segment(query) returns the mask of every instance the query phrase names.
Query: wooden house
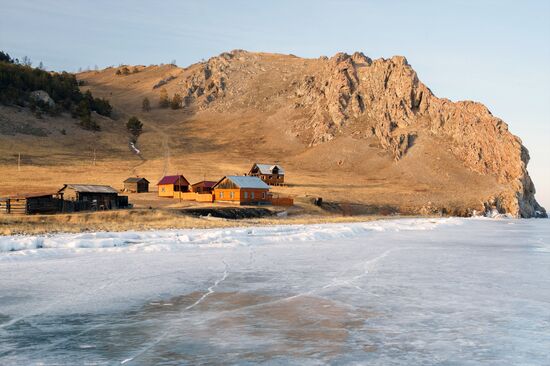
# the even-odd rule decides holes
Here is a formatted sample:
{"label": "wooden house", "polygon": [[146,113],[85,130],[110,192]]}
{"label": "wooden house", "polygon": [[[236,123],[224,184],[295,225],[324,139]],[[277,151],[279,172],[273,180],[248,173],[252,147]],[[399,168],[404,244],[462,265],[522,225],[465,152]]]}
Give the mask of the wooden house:
{"label": "wooden house", "polygon": [[61,212],[62,206],[62,200],[58,198],[57,193],[38,193],[36,194],[30,194],[11,196],[0,199],[0,214],[51,214]]}
{"label": "wooden house", "polygon": [[63,211],[66,212],[92,210],[106,210],[127,207],[128,205],[128,201],[127,196],[119,196],[117,190],[109,186],[103,185],[73,184],[66,184],[57,193],[63,197]]}
{"label": "wooden house", "polygon": [[213,187],[214,197],[215,201],[222,201],[243,204],[266,204],[270,203],[269,186],[258,177],[248,176],[225,176]]}
{"label": "wooden house", "polygon": [[275,164],[263,164],[255,163],[249,171],[248,175],[251,176],[259,177],[261,180],[270,185],[280,185],[284,184],[284,180],[285,172],[283,168],[279,165]]}
{"label": "wooden house", "polygon": [[218,182],[212,181],[207,181],[205,180],[192,184],[191,189],[194,192],[201,194],[212,193],[213,188],[216,184]]}
{"label": "wooden house", "polygon": [[142,177],[130,177],[124,181],[124,189],[126,192],[137,193],[141,193],[148,192],[149,190],[149,184],[150,182],[146,179]]}
{"label": "wooden house", "polygon": [[174,192],[189,192],[189,183],[183,175],[175,175],[171,176],[166,176],[161,179],[157,184],[158,188],[158,196],[163,197],[174,197]]}

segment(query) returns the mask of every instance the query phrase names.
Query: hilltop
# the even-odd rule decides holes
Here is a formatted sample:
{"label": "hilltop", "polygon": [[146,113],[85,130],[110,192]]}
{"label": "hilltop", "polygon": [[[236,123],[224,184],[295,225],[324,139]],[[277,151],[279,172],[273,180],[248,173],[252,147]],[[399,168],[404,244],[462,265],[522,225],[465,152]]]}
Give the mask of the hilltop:
{"label": "hilltop", "polygon": [[[435,96],[422,82],[403,56],[373,60],[361,53],[348,54],[340,53],[328,58],[306,59],[293,56],[236,50],[184,68],[173,65],[127,66],[131,72],[123,73],[117,67],[77,74],[82,93],[90,89],[93,95],[108,100],[113,107],[111,118],[96,116],[101,132],[73,129],[68,115],[37,120],[27,110],[0,106],[0,168],[2,191],[18,189],[21,183],[33,189],[56,186],[69,180],[111,184],[117,188],[128,175],[143,175],[153,181],[167,173],[183,173],[189,180],[214,179],[229,174],[243,174],[255,162],[278,162],[286,168],[288,186],[274,188],[277,192],[297,197],[318,196],[325,200],[365,209],[387,207],[390,211],[403,213],[468,215],[493,209],[521,217],[544,216],[546,211],[535,201],[535,189],[527,171],[528,151],[502,120],[496,117],[482,104],[469,101],[455,102]],[[137,142],[138,154],[129,147],[125,121],[132,115],[138,116],[145,126]],[[160,108],[157,103],[163,89],[171,99],[176,93],[182,97],[179,109]],[[21,172],[14,171],[16,153],[22,153],[24,166]],[[142,101],[147,96],[153,109],[142,112]],[[65,126],[67,134],[60,134],[60,126]]]}

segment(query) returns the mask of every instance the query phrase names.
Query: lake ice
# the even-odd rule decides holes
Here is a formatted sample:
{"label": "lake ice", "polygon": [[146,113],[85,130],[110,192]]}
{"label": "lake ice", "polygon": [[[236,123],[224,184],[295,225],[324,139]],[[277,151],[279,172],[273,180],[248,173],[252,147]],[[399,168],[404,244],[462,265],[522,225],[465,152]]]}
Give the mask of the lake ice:
{"label": "lake ice", "polygon": [[201,230],[174,230],[120,233],[98,233],[0,237],[0,365],[52,364],[61,365],[87,364],[112,365],[250,364],[254,363],[281,364],[456,365],[550,365],[550,220],[507,220],[443,218],[439,219],[403,219],[363,223],[279,226]]}

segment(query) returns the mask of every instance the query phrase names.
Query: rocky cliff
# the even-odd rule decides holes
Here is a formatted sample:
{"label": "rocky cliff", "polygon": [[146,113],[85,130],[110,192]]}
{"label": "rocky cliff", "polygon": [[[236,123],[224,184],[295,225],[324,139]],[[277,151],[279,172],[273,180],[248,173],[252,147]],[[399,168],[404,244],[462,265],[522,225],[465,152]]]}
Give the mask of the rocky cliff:
{"label": "rocky cliff", "polygon": [[[508,188],[496,192],[483,203],[486,208],[520,217],[544,216],[546,211],[534,200],[535,189],[526,168],[530,156],[519,138],[509,132],[507,124],[495,116],[482,104],[469,101],[455,102],[437,97],[419,79],[405,57],[397,56],[387,59],[373,60],[361,53],[348,54],[339,53],[330,58],[324,57],[314,60],[306,60],[286,55],[286,62],[266,61],[262,54],[239,51],[226,53],[190,67],[179,85],[185,97],[184,105],[202,110],[210,108],[225,109],[236,108],[240,105],[261,109],[294,108],[296,115],[305,116],[296,120],[292,130],[309,146],[323,144],[349,132],[359,138],[376,138],[381,148],[391,153],[396,161],[404,157],[419,135],[434,135],[445,139],[449,151],[469,169],[483,175],[491,175]],[[254,85],[264,78],[280,78],[280,83],[271,83],[271,88],[264,97]]]}

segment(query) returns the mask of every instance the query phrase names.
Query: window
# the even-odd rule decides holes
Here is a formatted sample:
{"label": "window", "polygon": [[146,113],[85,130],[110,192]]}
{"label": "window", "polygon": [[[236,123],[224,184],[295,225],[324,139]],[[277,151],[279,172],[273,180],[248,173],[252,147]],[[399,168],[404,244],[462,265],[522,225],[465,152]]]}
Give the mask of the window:
{"label": "window", "polygon": [[234,193],[232,190],[230,193],[230,199],[234,199]]}
{"label": "window", "polygon": [[165,187],[162,187],[161,190],[163,192],[165,192]]}
{"label": "window", "polygon": [[262,194],[262,199],[265,199],[266,198],[266,194],[264,191]]}
{"label": "window", "polygon": [[244,193],[244,199],[247,200],[248,198],[248,193],[246,190]]}
{"label": "window", "polygon": [[251,192],[251,198],[253,201],[255,197],[254,196],[254,192]]}

